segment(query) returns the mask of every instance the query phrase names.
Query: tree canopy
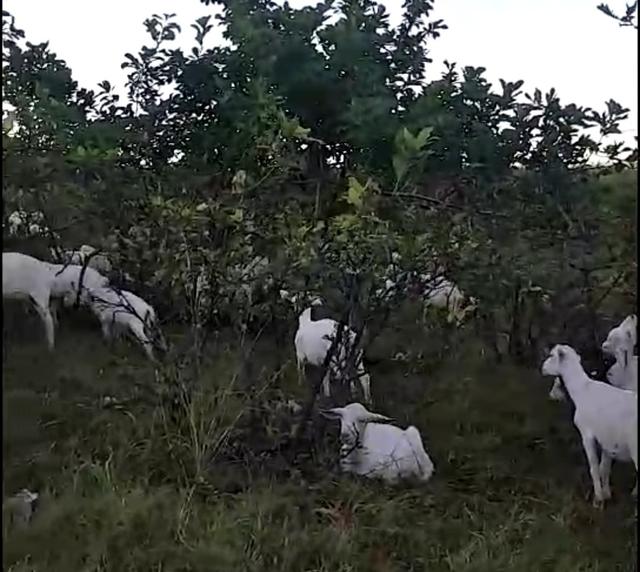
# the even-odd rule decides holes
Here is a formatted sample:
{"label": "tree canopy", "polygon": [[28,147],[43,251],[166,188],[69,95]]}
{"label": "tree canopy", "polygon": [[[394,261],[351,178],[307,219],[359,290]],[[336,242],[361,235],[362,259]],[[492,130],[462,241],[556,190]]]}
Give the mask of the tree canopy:
{"label": "tree canopy", "polygon": [[[222,269],[259,253],[278,260],[277,276],[283,285],[301,275],[330,277],[330,269],[350,267],[362,284],[371,283],[393,249],[403,250],[422,265],[433,259],[446,262],[448,272],[479,297],[487,311],[503,306],[513,289],[538,286],[562,300],[563,287],[585,272],[616,268],[598,279],[602,291],[632,282],[635,265],[632,242],[635,228],[628,211],[610,203],[598,180],[609,173],[637,169],[637,153],[615,138],[630,111],[612,99],[599,111],[562,101],[556,90],[524,92],[522,79],[503,80],[495,87],[486,80],[484,67],[463,67],[448,61],[439,80],[424,80],[430,47],[447,25],[432,18],[432,0],[404,0],[401,24],[392,28],[385,7],[374,0],[331,0],[297,10],[271,0],[202,0],[203,5],[221,7],[219,17],[204,16],[191,25],[194,47],[187,53],[173,46],[181,30],[173,14],[154,14],[144,22],[150,41],[135,54],[125,53],[127,101],[122,102],[107,79],[95,91],[79,87],[66,63],[55,56],[48,44],[29,44],[9,13],[3,11],[3,55],[4,99],[13,109],[3,122],[4,221],[13,208],[42,211],[61,242],[93,241],[121,255],[121,263],[159,292],[184,287],[184,276],[206,266],[214,283],[223,283]],[[205,47],[205,38],[214,25],[223,27],[226,46]]]}

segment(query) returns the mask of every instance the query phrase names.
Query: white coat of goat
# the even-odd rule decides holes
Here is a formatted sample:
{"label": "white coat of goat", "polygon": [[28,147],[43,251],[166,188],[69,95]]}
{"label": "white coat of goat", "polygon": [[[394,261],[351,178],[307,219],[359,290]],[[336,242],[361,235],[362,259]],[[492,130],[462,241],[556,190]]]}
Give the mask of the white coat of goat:
{"label": "white coat of goat", "polygon": [[613,385],[622,389],[628,389],[637,392],[637,357],[633,355],[633,350],[636,343],[636,339],[637,319],[636,315],[629,315],[616,327],[610,331],[605,341],[602,345],[602,349],[604,353],[614,356],[616,360],[607,373],[607,380]]}
{"label": "white coat of goat", "polygon": [[617,359],[615,363],[611,366],[607,372],[607,379],[611,385],[637,393],[637,382],[638,378],[637,369],[638,356],[626,356],[621,360]]}
{"label": "white coat of goat", "polygon": [[128,330],[138,341],[143,347],[150,360],[155,361],[153,349],[154,345],[165,352],[167,347],[159,327],[155,310],[144,300],[132,293],[124,290],[118,291],[111,288],[98,288],[89,290],[83,290],[83,296],[87,296],[92,311],[100,321],[104,338],[109,342],[116,336]]}
{"label": "white coat of goat", "polygon": [[361,403],[352,403],[346,406],[320,411],[323,415],[340,420],[341,457],[340,464],[342,470],[372,478],[380,478],[392,484],[401,479],[416,478],[422,481],[428,481],[434,472],[434,465],[424,447],[419,431],[413,425],[404,430],[393,425],[378,423],[382,421],[391,421],[389,417],[368,411]]}
{"label": "white coat of goat", "polygon": [[[79,265],[83,265],[86,258],[87,258],[97,250],[93,247],[85,244],[86,245],[81,245],[80,249],[75,251],[69,250],[64,251],[62,255],[63,262],[67,264]],[[112,269],[112,264],[108,257],[104,254],[98,254],[93,256],[89,259],[88,266],[104,274],[109,274]]]}
{"label": "white coat of goat", "polygon": [[[339,323],[332,319],[328,318],[315,321],[311,320],[311,306],[303,311],[299,318],[299,326],[294,339],[298,369],[300,373],[306,362],[319,368],[323,365],[325,358],[331,347],[333,338],[338,335]],[[355,344],[357,334],[352,330],[348,328],[343,332],[340,347],[335,350],[330,365],[334,373],[339,374],[346,359],[347,349]],[[356,358],[358,379],[362,387],[364,398],[367,403],[371,403],[370,384],[370,377],[366,372],[362,363],[362,351]],[[330,395],[330,374],[328,370],[323,380],[323,389],[325,397]],[[314,299],[313,306],[321,303],[319,299]],[[352,381],[350,389],[354,390],[354,385]]]}
{"label": "white coat of goat", "polygon": [[47,343],[50,350],[54,350],[55,338],[55,327],[53,318],[50,311],[49,302],[54,282],[54,277],[48,264],[33,257],[24,254],[12,252],[3,252],[2,264],[3,298],[12,299],[25,299],[30,301],[39,315],[44,325]]}
{"label": "white coat of goat", "polygon": [[[575,404],[574,423],[580,433],[584,450],[588,461],[594,492],[594,505],[599,506],[611,496],[609,479],[612,460],[632,461],[637,469],[638,465],[637,446],[637,394],[591,379],[584,370],[581,364],[581,358],[573,348],[567,345],[556,345],[542,365],[542,375],[561,376],[566,392]],[[637,495],[637,482],[632,494]],[[601,457],[598,461],[598,449],[601,449]]]}
{"label": "white coat of goat", "polygon": [[[97,271],[89,267],[82,273],[82,266],[72,264],[68,265],[46,263],[53,274],[54,280],[51,291],[50,307],[52,311],[53,318],[57,321],[57,315],[58,305],[60,301],[67,307],[74,304],[79,293],[80,279],[82,275],[82,287],[90,289],[94,289],[107,287],[109,283],[108,279]],[[80,297],[81,302],[84,297]]]}
{"label": "white coat of goat", "polygon": [[463,321],[467,313],[471,311],[475,308],[476,302],[474,298],[467,298],[457,285],[442,276],[432,278],[430,274],[421,274],[419,277],[419,282],[424,285],[425,293],[424,299],[425,307],[431,306],[448,310],[447,320],[451,322],[455,321],[459,323]]}
{"label": "white coat of goat", "polygon": [[633,349],[636,344],[637,330],[637,318],[635,313],[626,317],[619,325],[615,327],[609,332],[605,341],[602,345],[602,351],[615,357],[618,351],[628,351],[633,355]]}

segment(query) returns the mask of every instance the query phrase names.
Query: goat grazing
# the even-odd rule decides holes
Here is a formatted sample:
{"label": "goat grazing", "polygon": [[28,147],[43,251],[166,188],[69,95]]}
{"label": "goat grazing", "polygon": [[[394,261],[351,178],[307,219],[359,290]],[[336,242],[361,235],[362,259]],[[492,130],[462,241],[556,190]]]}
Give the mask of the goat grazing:
{"label": "goat grazing", "polygon": [[[54,280],[51,291],[50,307],[54,321],[57,321],[57,316],[58,304],[61,299],[63,305],[68,307],[74,304],[79,294],[81,287],[90,289],[104,288],[108,286],[109,280],[97,271],[89,267],[85,268],[83,275],[83,266],[71,265],[52,264],[46,263],[50,270],[53,274]],[[79,283],[82,276],[82,284]]]}
{"label": "goat grazing", "polygon": [[48,264],[30,256],[13,252],[4,252],[2,260],[3,298],[10,299],[25,299],[30,301],[39,315],[44,325],[48,348],[53,351],[55,342],[55,325],[49,306],[49,302],[55,278]]}
{"label": "goat grazing", "polygon": [[74,251],[68,250],[64,251],[62,257],[62,262],[66,264],[83,265],[86,259],[89,258],[88,267],[107,275],[111,272],[112,268],[111,262],[107,256],[103,254],[97,254],[88,258],[97,250],[93,247],[88,245],[82,245],[79,250]]}
{"label": "goat grazing", "polygon": [[83,293],[93,312],[100,321],[104,338],[107,342],[111,342],[115,336],[128,330],[138,341],[143,347],[150,360],[156,361],[153,350],[154,346],[162,352],[168,351],[166,343],[159,327],[155,311],[149,304],[134,294],[125,290],[117,291],[111,288],[83,289]]}
{"label": "goat grazing", "polygon": [[418,281],[423,291],[425,310],[430,306],[448,310],[447,321],[450,322],[456,321],[459,325],[463,321],[467,314],[473,311],[476,306],[476,300],[472,297],[467,298],[457,285],[442,276],[433,278],[430,274],[422,274],[418,277]]}
{"label": "goat grazing", "polygon": [[[306,362],[319,368],[323,365],[325,358],[331,347],[333,339],[339,334],[339,323],[329,318],[313,321],[311,317],[311,306],[303,311],[299,318],[299,326],[294,339],[298,369],[300,380],[302,370]],[[339,348],[336,348],[329,367],[335,375],[343,372],[349,349],[353,349],[356,341],[356,333],[349,328],[345,329]],[[362,363],[362,351],[359,351],[356,357],[357,373],[363,392],[364,398],[367,403],[371,403],[370,384],[370,379]],[[325,396],[330,396],[330,373],[328,369],[323,380],[323,391]],[[321,303],[319,299],[315,299],[311,305],[317,305]],[[351,385],[352,393],[355,388],[352,380]]]}
{"label": "goat grazing", "polygon": [[391,421],[389,417],[368,411],[361,403],[352,403],[344,407],[339,407],[321,411],[324,416],[340,420],[341,457],[340,464],[342,470],[372,478],[381,478],[389,484],[395,483],[400,479],[415,478],[427,482],[434,472],[434,466],[429,456],[425,451],[419,431],[413,425],[404,430],[392,425],[378,423],[382,421]]}
{"label": "goat grazing", "polygon": [[[556,345],[542,365],[542,375],[561,376],[565,390],[575,405],[574,423],[580,433],[584,450],[588,461],[594,492],[594,506],[601,507],[604,501],[611,497],[609,478],[612,460],[633,461],[637,471],[638,464],[637,449],[637,394],[591,379],[584,370],[581,364],[581,358],[573,348],[567,345]],[[598,462],[598,449],[601,449],[601,458]],[[637,482],[632,494],[637,495]]]}

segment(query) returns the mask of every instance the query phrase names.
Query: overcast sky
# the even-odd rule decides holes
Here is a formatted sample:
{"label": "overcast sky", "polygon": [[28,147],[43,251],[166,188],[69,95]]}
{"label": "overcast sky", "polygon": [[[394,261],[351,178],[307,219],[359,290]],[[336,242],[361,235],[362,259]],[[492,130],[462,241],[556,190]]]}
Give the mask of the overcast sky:
{"label": "overcast sky", "polygon": [[[497,83],[499,78],[511,81],[522,79],[527,93],[539,87],[543,92],[554,86],[565,104],[570,102],[602,110],[607,99],[612,98],[631,110],[630,119],[622,127],[624,137],[630,144],[637,133],[637,30],[622,28],[595,8],[601,0],[436,0],[433,18],[442,18],[449,27],[440,38],[430,43],[433,62],[427,69],[428,79],[440,76],[444,59],[463,65],[484,66],[489,81]],[[126,74],[120,67],[124,53],[138,51],[148,37],[141,22],[153,13],[175,12],[183,31],[179,44],[186,49],[192,46],[194,32],[189,25],[198,17],[212,13],[212,7],[195,0],[111,0],[107,2],[71,0],[5,0],[2,7],[15,15],[17,26],[25,30],[27,39],[33,42],[50,41],[51,48],[71,67],[74,77],[83,87],[95,88],[98,82],[107,79],[113,84],[122,84]],[[382,0],[390,12],[392,22],[399,21],[401,0]],[[621,12],[625,6],[623,0],[609,0],[613,11]],[[290,0],[293,7],[316,4],[316,0]],[[212,31],[207,39],[209,44],[219,41],[221,35]]]}

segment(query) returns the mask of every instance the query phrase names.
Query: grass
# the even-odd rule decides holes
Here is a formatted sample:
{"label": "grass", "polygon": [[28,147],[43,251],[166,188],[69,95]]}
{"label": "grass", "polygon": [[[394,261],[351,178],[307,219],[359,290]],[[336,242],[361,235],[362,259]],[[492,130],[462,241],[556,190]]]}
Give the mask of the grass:
{"label": "grass", "polygon": [[[22,331],[6,333],[3,369],[3,449],[5,498],[23,487],[41,492],[41,503],[30,527],[10,531],[4,540],[4,570],[61,572],[102,570],[223,571],[492,571],[606,572],[636,570],[636,511],[630,494],[636,475],[631,465],[615,464],[611,475],[614,498],[602,513],[591,507],[589,476],[568,406],[547,400],[550,383],[535,372],[509,365],[495,366],[468,340],[436,365],[432,359],[405,363],[382,360],[372,366],[372,381],[377,410],[394,417],[400,425],[416,424],[437,469],[426,486],[391,488],[321,471],[280,477],[263,464],[236,466],[201,454],[198,473],[195,449],[205,451],[232,426],[250,388],[230,386],[235,369],[233,345],[217,340],[209,349],[196,406],[187,409],[184,432],[148,400],[149,389],[158,383],[137,347],[118,346],[112,354],[104,348],[96,328],[86,324],[63,324],[54,356],[47,355],[36,319]],[[252,374],[260,388],[269,380],[288,394],[303,395],[291,363],[276,377],[272,373],[291,348],[273,348],[266,336],[255,350]],[[104,406],[105,395],[118,397],[121,406]],[[394,338],[379,341],[376,348],[390,348]]]}

